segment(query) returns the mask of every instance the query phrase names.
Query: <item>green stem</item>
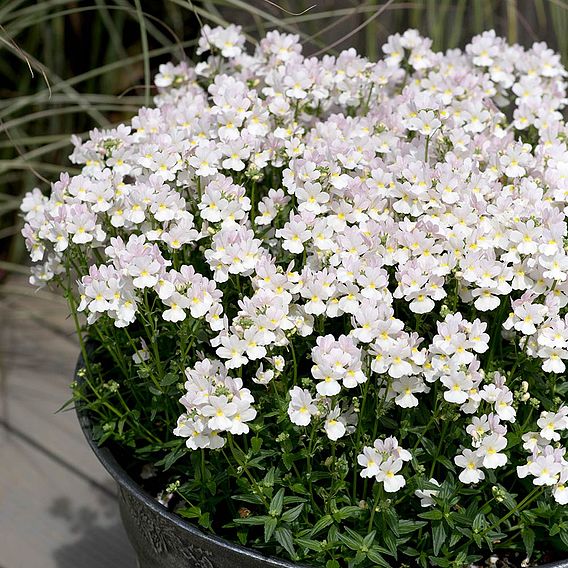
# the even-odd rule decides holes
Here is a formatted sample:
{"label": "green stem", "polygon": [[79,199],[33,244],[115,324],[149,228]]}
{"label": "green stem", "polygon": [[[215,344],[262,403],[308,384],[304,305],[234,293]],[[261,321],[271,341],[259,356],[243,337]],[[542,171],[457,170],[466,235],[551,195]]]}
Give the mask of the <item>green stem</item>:
{"label": "green stem", "polygon": [[[359,447],[361,436],[362,425],[365,409],[368,391],[370,387],[370,378],[364,384],[363,389],[361,406],[358,415],[357,428],[355,436],[354,448],[355,456],[355,460],[356,462],[356,457],[359,452]],[[352,491],[352,497],[354,503],[356,500],[358,474],[356,466],[353,470]]]}
{"label": "green stem", "polygon": [[370,518],[367,532],[370,533],[372,529],[375,515],[378,505],[382,498],[384,491],[383,486],[380,482],[374,489],[375,495],[371,511],[371,515]]}
{"label": "green stem", "polygon": [[316,435],[317,431],[317,422],[315,419],[312,424],[312,429],[308,448],[307,461],[307,476],[310,495],[311,502],[314,510],[318,511],[320,510],[315,501],[313,490],[312,473],[313,468],[312,459],[315,440]]}
{"label": "green stem", "polygon": [[297,384],[298,373],[298,369],[297,358],[292,338],[289,339],[289,344],[293,362],[293,385]]}
{"label": "green stem", "polygon": [[[544,488],[542,487],[536,487],[516,506],[480,534],[480,538],[483,538],[493,530],[498,527],[516,513],[520,512],[534,501],[542,492]],[[460,547],[460,551],[466,549],[473,540],[472,538]]]}
{"label": "green stem", "polygon": [[[242,463],[239,457],[237,450],[244,454],[238,445],[234,440],[232,435],[229,433],[227,436],[228,444],[234,459],[238,464],[239,466],[249,479],[256,492],[268,511],[270,506],[257,482],[250,472],[246,465],[246,463]],[[224,451],[223,453],[228,463],[231,464],[231,460],[229,460]]]}
{"label": "green stem", "polygon": [[430,469],[429,478],[432,478],[438,458],[440,454],[442,447],[445,442],[445,437],[450,421],[446,420],[444,423],[438,446],[437,447],[434,459],[433,458],[432,464]]}
{"label": "green stem", "polygon": [[[153,359],[157,368],[160,380],[157,380],[151,372],[151,377],[157,388],[161,391],[161,387],[160,383],[164,376],[164,371],[161,360],[157,338],[158,336],[157,325],[154,319],[152,311],[149,304],[147,289],[145,289],[144,294],[143,305],[146,311],[147,319],[140,312],[140,320],[144,328],[153,355]],[[148,329],[150,326],[150,332]]]}
{"label": "green stem", "polygon": [[535,487],[518,505],[508,512],[496,522],[483,532],[481,536],[483,537],[490,532],[499,526],[514,514],[520,512],[539,496],[540,493],[542,493],[543,487]]}

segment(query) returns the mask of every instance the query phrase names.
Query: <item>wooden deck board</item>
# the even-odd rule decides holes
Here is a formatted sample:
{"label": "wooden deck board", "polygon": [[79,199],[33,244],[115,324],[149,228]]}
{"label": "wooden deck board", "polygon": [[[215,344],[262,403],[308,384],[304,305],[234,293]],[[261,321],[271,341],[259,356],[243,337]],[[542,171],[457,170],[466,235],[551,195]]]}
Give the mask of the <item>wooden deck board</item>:
{"label": "wooden deck board", "polygon": [[136,566],[135,558],[120,521],[113,482],[87,446],[73,411],[55,413],[69,397],[68,387],[78,352],[65,303],[54,298],[32,294],[24,279],[12,279],[8,287],[22,292],[4,295],[0,287],[0,568],[132,568]]}

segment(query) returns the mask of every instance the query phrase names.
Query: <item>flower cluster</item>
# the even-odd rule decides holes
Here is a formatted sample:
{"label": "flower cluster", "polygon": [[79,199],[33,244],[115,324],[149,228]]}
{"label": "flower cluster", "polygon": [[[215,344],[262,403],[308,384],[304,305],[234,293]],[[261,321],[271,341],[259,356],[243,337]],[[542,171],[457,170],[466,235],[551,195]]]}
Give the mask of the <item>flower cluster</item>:
{"label": "flower cluster", "polygon": [[225,441],[218,433],[225,432],[238,435],[245,434],[250,430],[247,422],[253,421],[256,416],[256,411],[252,406],[254,399],[249,389],[243,387],[243,381],[239,378],[233,378],[227,375],[227,370],[220,362],[204,359],[191,368],[186,369],[187,380],[185,384],[186,393],[180,401],[188,411],[179,417],[174,433],[178,436],[187,438],[186,446],[191,449],[206,448],[216,449],[222,447]]}
{"label": "flower cluster", "polygon": [[[35,264],[31,281],[39,286],[53,280],[67,288],[75,277],[79,281],[76,309],[86,314],[88,325],[124,329],[126,344],[145,373],[156,372],[153,396],[163,395],[163,364],[158,351],[168,349],[169,367],[187,374],[175,435],[186,438],[186,447],[215,449],[250,430],[271,443],[303,445],[310,472],[314,452],[328,467],[343,466],[354,471],[353,492],[357,493],[357,476],[376,479],[387,492],[405,492],[413,477],[410,501],[435,506],[441,474],[486,490],[495,479],[495,469],[508,467],[521,483],[548,491],[559,504],[568,502],[568,472],[565,451],[568,409],[562,403],[568,347],[568,128],[562,115],[566,102],[566,73],[557,55],[540,42],[525,50],[485,31],[464,49],[438,53],[414,30],[391,36],[383,47],[384,59],[373,63],[349,48],[336,56],[304,57],[298,36],[271,31],[248,53],[240,28],[204,28],[198,47],[201,63],[160,66],[154,108],[141,108],[129,126],[91,132],[88,141],[75,140],[71,161],[82,166],[80,176],[61,175],[47,198],[36,188],[23,201],[25,241]],[[318,475],[310,477],[307,492],[313,497]],[[173,339],[172,349],[159,340],[160,335]]]}
{"label": "flower cluster", "polygon": [[397,438],[389,437],[384,440],[379,439],[375,440],[372,447],[367,446],[363,447],[363,452],[358,455],[358,464],[364,468],[361,472],[361,476],[365,478],[374,477],[377,482],[382,482],[385,491],[391,493],[399,490],[406,485],[405,479],[402,475],[398,475],[403,466],[404,462],[410,461],[412,457],[410,452],[398,446]]}
{"label": "flower cluster", "polygon": [[537,422],[540,432],[528,432],[522,436],[523,448],[528,451],[530,455],[525,465],[517,467],[517,474],[521,479],[529,475],[533,477],[533,483],[538,486],[552,486],[552,490],[555,500],[562,505],[568,504],[568,462],[565,458],[566,449],[553,446],[551,443],[561,441],[561,432],[568,429],[568,406],[561,406],[558,412],[551,412],[543,411]]}

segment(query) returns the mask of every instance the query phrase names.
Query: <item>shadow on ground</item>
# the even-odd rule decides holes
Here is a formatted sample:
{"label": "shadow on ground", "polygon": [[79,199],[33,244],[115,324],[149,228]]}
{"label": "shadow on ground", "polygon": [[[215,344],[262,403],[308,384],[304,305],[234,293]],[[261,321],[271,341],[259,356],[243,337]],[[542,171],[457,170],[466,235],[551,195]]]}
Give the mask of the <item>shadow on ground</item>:
{"label": "shadow on ground", "polygon": [[100,507],[96,510],[83,506],[75,507],[69,498],[63,496],[54,500],[49,510],[49,514],[54,518],[64,522],[68,525],[69,533],[69,541],[54,550],[53,555],[57,568],[136,568],[135,554],[129,544],[118,513],[118,506],[116,500],[97,491],[99,495]]}

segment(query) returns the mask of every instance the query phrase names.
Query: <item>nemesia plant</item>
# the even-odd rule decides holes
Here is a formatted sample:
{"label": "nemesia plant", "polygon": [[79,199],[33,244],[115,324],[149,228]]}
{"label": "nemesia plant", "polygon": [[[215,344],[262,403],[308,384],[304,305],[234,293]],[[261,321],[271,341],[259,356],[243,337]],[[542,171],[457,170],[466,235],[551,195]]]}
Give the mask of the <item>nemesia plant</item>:
{"label": "nemesia plant", "polygon": [[562,114],[566,101],[566,73],[557,55],[540,42],[525,50],[486,31],[462,50],[433,53],[430,41],[412,30],[388,38],[381,61],[372,63],[349,48],[338,56],[304,57],[298,37],[271,31],[249,54],[239,27],[204,28],[199,44],[200,64],[161,65],[154,108],[142,108],[129,125],[92,132],[85,143],[75,137],[71,162],[83,165],[80,176],[61,175],[47,198],[36,188],[23,199],[24,237],[34,263],[32,284],[55,284],[64,291],[79,329],[86,360],[83,385],[74,384],[74,395],[93,414],[95,439],[113,442],[123,462],[173,509],[218,534],[270,553],[315,566],[466,566],[494,555],[513,563],[541,559],[544,552],[568,550],[568,462],[565,457],[568,422],[566,362],[568,358],[567,275],[568,130]]}

